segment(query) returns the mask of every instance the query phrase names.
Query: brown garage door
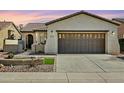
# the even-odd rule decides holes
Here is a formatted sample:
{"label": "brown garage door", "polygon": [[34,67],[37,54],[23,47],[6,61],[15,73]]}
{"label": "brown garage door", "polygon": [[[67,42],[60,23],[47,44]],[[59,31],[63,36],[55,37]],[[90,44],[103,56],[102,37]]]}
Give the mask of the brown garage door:
{"label": "brown garage door", "polygon": [[65,54],[83,54],[86,53],[84,54],[92,53],[90,54],[95,53],[93,54],[105,53],[105,33],[58,33],[58,53]]}

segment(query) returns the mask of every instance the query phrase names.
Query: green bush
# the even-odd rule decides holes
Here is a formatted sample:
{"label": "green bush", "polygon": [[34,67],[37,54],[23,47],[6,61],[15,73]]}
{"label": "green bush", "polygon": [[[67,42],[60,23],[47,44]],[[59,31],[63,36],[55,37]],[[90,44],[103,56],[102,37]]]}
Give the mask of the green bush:
{"label": "green bush", "polygon": [[44,64],[54,64],[54,58],[44,58],[43,63]]}
{"label": "green bush", "polygon": [[2,50],[0,50],[0,52],[5,52]]}
{"label": "green bush", "polygon": [[27,47],[26,49],[23,50],[26,51],[27,51]]}

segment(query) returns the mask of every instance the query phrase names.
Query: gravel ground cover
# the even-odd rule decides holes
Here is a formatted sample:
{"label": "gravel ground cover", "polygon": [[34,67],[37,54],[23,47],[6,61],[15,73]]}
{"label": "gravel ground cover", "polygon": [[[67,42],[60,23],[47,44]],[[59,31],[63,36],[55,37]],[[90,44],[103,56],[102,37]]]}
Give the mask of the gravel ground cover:
{"label": "gravel ground cover", "polygon": [[0,68],[0,72],[53,72],[54,65],[53,64],[51,65],[46,64],[48,65],[46,65],[45,64],[41,65],[33,66],[33,67],[29,65],[22,65],[8,66],[4,66]]}

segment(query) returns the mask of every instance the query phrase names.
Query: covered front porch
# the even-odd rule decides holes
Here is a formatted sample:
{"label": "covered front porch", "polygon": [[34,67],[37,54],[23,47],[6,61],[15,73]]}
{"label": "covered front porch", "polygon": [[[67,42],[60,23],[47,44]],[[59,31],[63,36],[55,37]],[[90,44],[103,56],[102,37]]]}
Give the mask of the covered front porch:
{"label": "covered front porch", "polygon": [[47,36],[47,32],[45,31],[41,31],[37,30],[35,31],[31,33],[32,32],[28,33],[30,32],[24,33],[23,34],[24,48],[25,51],[30,50],[32,54],[33,53],[44,53],[44,49],[46,41]]}

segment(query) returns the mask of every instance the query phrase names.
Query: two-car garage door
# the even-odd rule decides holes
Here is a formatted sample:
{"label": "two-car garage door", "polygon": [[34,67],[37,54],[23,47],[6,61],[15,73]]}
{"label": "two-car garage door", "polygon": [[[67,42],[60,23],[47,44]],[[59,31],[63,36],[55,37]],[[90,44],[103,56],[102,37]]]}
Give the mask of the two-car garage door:
{"label": "two-car garage door", "polygon": [[78,32],[80,33],[74,32],[59,32],[58,35],[58,53],[65,54],[82,54],[86,53],[84,54],[92,53],[97,54],[101,53],[105,53],[105,33],[91,33],[93,32],[89,33],[85,32],[82,33]]}

